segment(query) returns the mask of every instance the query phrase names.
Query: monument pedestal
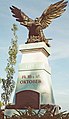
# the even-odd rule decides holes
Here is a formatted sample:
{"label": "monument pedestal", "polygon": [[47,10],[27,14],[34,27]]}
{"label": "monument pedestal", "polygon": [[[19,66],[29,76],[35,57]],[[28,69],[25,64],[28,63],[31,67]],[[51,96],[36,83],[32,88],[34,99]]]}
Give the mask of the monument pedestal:
{"label": "monument pedestal", "polygon": [[[21,100],[21,108],[23,108],[31,106],[33,108],[39,108],[42,106],[40,105],[51,104],[49,103],[53,104],[54,103],[54,99],[52,90],[51,77],[51,71],[48,61],[48,57],[50,54],[50,47],[46,46],[47,45],[43,42],[39,42],[37,43],[32,43],[20,45],[19,50],[21,51],[22,55],[21,63],[19,65],[18,73],[19,71],[18,77],[16,89],[17,100]],[[20,105],[19,103],[18,107]]]}
{"label": "monument pedestal", "polygon": [[32,43],[20,45],[19,49],[22,54],[21,64],[20,62],[18,70],[18,76],[16,88],[15,101],[15,105],[10,106],[11,110],[13,108],[21,109],[25,109],[29,107],[33,108],[34,109],[38,109],[43,108],[41,107],[47,104],[54,104],[54,100],[52,88],[51,79],[51,71],[48,61],[48,57],[50,54],[50,47],[49,47],[43,42],[39,42],[37,43]]}

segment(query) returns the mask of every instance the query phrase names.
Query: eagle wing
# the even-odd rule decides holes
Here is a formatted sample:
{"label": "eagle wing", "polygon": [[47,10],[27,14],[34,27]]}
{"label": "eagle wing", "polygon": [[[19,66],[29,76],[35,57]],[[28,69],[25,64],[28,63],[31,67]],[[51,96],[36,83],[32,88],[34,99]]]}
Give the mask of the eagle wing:
{"label": "eagle wing", "polygon": [[42,26],[42,30],[43,29],[49,26],[49,25],[52,21],[54,19],[61,16],[61,15],[66,9],[65,8],[67,5],[68,1],[64,2],[64,0],[62,0],[54,4],[52,4],[47,8],[49,9],[45,9],[45,10],[39,19]]}
{"label": "eagle wing", "polygon": [[13,6],[9,8],[12,10],[10,11],[14,14],[12,16],[16,18],[16,21],[20,22],[20,24],[25,26],[28,27],[31,23],[32,21],[33,23],[33,20],[27,16],[24,12],[20,11],[22,10],[17,8],[18,7]]}

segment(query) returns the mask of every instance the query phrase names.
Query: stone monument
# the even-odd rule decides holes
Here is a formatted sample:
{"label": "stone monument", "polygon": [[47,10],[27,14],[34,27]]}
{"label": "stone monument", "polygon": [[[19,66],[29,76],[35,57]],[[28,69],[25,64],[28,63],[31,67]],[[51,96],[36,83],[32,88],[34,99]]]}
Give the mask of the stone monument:
{"label": "stone monument", "polygon": [[16,94],[22,93],[21,97],[22,95],[21,99],[19,95],[19,97],[22,101],[23,99],[23,103],[22,107],[26,107],[28,108],[29,106],[33,108],[38,109],[42,108],[42,106],[46,105],[44,104],[54,103],[54,99],[52,90],[51,79],[51,71],[48,61],[48,57],[50,54],[50,48],[43,42],[40,42],[36,43],[32,43],[28,44],[20,45],[20,48],[19,48],[22,54],[22,58],[21,63],[19,66],[19,72],[17,84],[16,90]]}
{"label": "stone monument", "polygon": [[18,72],[18,76],[16,88],[15,99],[15,104],[13,105],[7,106],[8,109],[26,109],[30,107],[34,109],[43,109],[46,104],[54,104],[54,99],[52,87],[51,78],[51,69],[49,65],[48,58],[50,54],[50,44],[48,43],[48,39],[44,37],[43,30],[44,29],[49,26],[49,25],[52,21],[54,19],[61,16],[61,15],[65,10],[66,5],[67,7],[67,1],[62,0],[54,4],[52,4],[46,9],[45,10],[41,16],[42,17],[37,18],[34,20],[33,20],[26,15],[25,14],[25,13],[21,11],[21,10],[14,6],[10,7],[11,11],[16,19],[16,20],[20,22],[20,24],[26,26],[29,31],[27,42],[24,44],[20,45],[19,49],[22,54],[22,59],[20,64],[19,65]]}

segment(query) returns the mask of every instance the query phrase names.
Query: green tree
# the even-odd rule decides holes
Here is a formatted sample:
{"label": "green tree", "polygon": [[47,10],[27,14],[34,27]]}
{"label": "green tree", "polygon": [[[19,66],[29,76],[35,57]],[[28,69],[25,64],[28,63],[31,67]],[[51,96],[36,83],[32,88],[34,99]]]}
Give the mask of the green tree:
{"label": "green tree", "polygon": [[2,83],[2,88],[4,92],[1,94],[1,97],[4,103],[4,104],[8,104],[10,100],[10,97],[12,93],[15,86],[15,80],[14,82],[13,78],[15,71],[15,69],[16,59],[18,51],[17,38],[18,40],[16,33],[17,29],[18,30],[16,25],[14,23],[12,28],[13,29],[11,29],[13,33],[13,37],[11,41],[11,46],[9,48],[8,54],[9,56],[7,60],[7,65],[5,69],[7,76],[6,74],[6,79],[1,79]]}
{"label": "green tree", "polygon": [[0,109],[1,111],[1,107],[3,106],[3,104],[0,100]]}

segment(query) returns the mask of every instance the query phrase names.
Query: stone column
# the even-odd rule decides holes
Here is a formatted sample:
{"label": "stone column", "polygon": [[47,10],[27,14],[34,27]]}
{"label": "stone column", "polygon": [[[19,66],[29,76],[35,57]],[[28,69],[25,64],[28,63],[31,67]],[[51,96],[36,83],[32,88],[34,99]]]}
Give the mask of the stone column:
{"label": "stone column", "polygon": [[21,91],[25,91],[29,90],[34,91],[38,93],[39,93],[40,97],[39,96],[39,101],[40,105],[49,104],[54,104],[54,100],[52,88],[51,79],[51,69],[49,65],[48,58],[48,57],[50,54],[50,47],[49,47],[43,42],[40,42],[36,43],[32,43],[20,45],[19,49],[22,54],[22,57],[20,65],[19,63],[18,73],[18,77],[16,89],[16,93],[20,92]]}

